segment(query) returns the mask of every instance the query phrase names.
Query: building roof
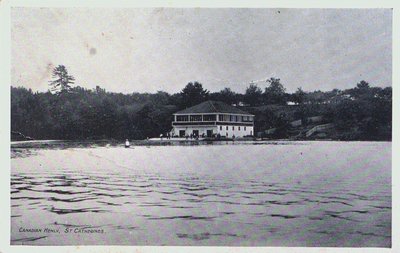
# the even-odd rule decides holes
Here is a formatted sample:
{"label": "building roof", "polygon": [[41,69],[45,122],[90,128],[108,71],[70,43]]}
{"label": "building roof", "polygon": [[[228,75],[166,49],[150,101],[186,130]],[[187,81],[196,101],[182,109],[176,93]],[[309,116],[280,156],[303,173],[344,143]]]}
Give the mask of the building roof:
{"label": "building roof", "polygon": [[246,112],[235,107],[219,101],[215,101],[209,100],[199,104],[174,113],[175,114],[181,114],[202,113],[221,113],[238,114],[253,115]]}

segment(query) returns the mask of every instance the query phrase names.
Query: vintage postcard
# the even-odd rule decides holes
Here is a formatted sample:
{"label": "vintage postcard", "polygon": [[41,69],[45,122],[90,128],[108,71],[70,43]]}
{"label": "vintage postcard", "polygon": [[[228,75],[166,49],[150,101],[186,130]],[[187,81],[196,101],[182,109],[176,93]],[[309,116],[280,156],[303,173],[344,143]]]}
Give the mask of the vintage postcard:
{"label": "vintage postcard", "polygon": [[213,246],[260,250],[267,249],[288,250],[292,247],[303,247],[303,251],[325,248],[332,250],[344,248],[357,250],[368,249],[394,251],[392,182],[393,107],[393,8],[332,8],[226,7],[222,8],[165,6],[158,7],[32,6],[11,4],[9,8],[10,83],[4,83],[9,97],[8,159],[9,233],[7,240],[10,250],[29,246],[69,246],[193,246]]}

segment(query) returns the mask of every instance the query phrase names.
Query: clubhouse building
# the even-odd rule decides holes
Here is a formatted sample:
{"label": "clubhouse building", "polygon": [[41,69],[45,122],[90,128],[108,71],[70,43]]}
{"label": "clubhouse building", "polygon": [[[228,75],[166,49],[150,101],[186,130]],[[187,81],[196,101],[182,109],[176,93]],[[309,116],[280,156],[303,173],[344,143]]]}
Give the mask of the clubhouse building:
{"label": "clubhouse building", "polygon": [[249,136],[254,136],[254,115],[250,114],[235,107],[218,101],[206,101],[204,102],[189,108],[174,113],[174,120],[172,123],[172,135],[182,137],[192,136],[195,137],[214,137],[219,136],[229,138]]}

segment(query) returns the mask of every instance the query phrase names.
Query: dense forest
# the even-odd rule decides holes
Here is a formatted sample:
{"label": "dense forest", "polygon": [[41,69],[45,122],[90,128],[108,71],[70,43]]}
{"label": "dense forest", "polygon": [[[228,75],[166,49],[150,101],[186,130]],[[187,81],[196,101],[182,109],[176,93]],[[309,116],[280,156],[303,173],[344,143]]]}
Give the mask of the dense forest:
{"label": "dense forest", "polygon": [[287,93],[285,87],[278,78],[271,78],[266,81],[263,87],[253,83],[248,86],[244,94],[236,93],[229,88],[212,93],[207,90],[198,82],[190,82],[179,92],[175,94],[160,91],[154,94],[133,92],[129,94],[109,92],[98,86],[94,89],[86,89],[79,86],[72,87],[75,81],[73,77],[69,75],[65,67],[60,65],[53,72],[53,80],[49,82],[49,92],[37,92],[21,87],[11,87],[11,129],[14,133],[18,132],[35,139],[66,139],[70,140],[95,139],[144,139],[148,137],[154,137],[171,130],[172,113],[207,100],[217,100],[236,106],[255,115],[255,133],[274,128],[278,130],[269,138],[290,138],[290,122],[301,119],[305,126],[307,117],[322,116],[324,122],[332,122],[336,128],[328,138],[343,140],[391,140],[392,112],[392,87],[382,88],[374,87],[365,81],[361,81],[352,88],[347,90],[317,91],[307,92],[299,88],[295,93]]}

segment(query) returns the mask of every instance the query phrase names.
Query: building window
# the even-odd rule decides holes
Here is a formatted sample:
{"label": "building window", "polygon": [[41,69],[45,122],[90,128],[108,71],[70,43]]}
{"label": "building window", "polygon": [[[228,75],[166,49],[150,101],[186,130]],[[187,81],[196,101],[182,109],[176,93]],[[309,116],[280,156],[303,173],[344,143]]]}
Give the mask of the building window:
{"label": "building window", "polygon": [[212,115],[203,115],[203,121],[216,121],[216,115],[214,115],[210,114]]}
{"label": "building window", "polygon": [[226,130],[228,130],[228,126],[226,126]]}
{"label": "building window", "polygon": [[244,127],[244,131],[246,131],[246,127]]}
{"label": "building window", "polygon": [[234,126],[232,126],[232,130],[234,130]]}
{"label": "building window", "polygon": [[222,126],[220,126],[220,130],[222,130]]}
{"label": "building window", "polygon": [[202,121],[202,115],[190,115],[190,121]]}
{"label": "building window", "polygon": [[188,121],[189,119],[188,115],[178,115],[177,117],[176,115],[176,120],[179,121]]}
{"label": "building window", "polygon": [[239,132],[240,130],[240,125],[238,128]]}
{"label": "building window", "polygon": [[243,116],[242,119],[244,122],[252,122],[253,121],[253,117],[251,116]]}
{"label": "building window", "polygon": [[224,121],[224,120],[223,116],[225,115],[220,115],[222,114],[218,115],[219,121]]}

